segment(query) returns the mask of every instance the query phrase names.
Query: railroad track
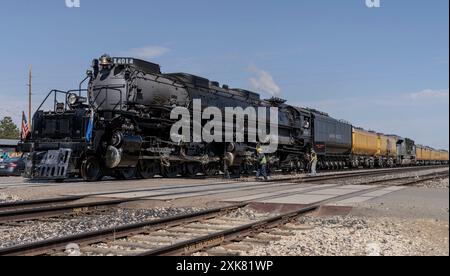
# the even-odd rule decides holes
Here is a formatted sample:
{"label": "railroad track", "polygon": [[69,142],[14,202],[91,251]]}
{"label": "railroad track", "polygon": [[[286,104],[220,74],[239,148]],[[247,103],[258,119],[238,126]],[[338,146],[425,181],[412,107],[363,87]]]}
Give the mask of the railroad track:
{"label": "railroad track", "polygon": [[[197,212],[191,214],[133,224],[49,240],[0,249],[0,255],[62,255],[69,244],[81,246],[80,253],[87,255],[132,255],[143,256],[166,255],[186,255],[223,245],[227,246],[236,241],[240,241],[247,237],[255,237],[245,241],[265,242],[264,237],[261,239],[260,233],[267,232],[289,223],[301,216],[314,211],[323,206],[383,189],[385,185],[396,186],[412,185],[440,177],[448,177],[448,173],[431,174],[418,178],[408,176],[381,180],[369,181],[364,184],[369,185],[387,183],[384,185],[378,186],[316,202],[294,211],[270,217],[259,218],[254,220],[247,220],[233,219],[228,215],[245,209],[251,202],[244,202],[225,207]],[[262,197],[257,200],[266,200],[285,196],[285,194]],[[307,191],[297,192],[304,193],[321,187],[315,187]]]}
{"label": "railroad track", "polygon": [[[254,190],[258,188],[265,189],[275,187],[282,189],[288,189],[302,183],[314,183],[329,180],[343,179],[351,177],[376,176],[382,174],[405,172],[410,171],[412,168],[406,168],[387,171],[352,173],[314,177],[276,179],[261,183],[243,185],[239,187],[229,186],[219,188],[215,186],[229,184],[229,182],[224,182],[202,185],[181,186],[164,188],[146,189],[139,190],[89,194],[84,195],[19,202],[0,204],[0,223],[7,223],[24,221],[49,217],[56,217],[64,214],[77,213],[85,213],[99,209],[117,206],[124,203],[152,198],[158,198],[170,196],[177,196],[184,195],[180,198],[192,197],[192,194],[199,194],[198,189],[191,192],[182,191],[176,192],[171,192],[150,196],[134,197],[123,199],[116,199],[110,200],[106,199],[98,200],[88,200],[84,202],[77,202],[75,201],[97,196],[113,195],[119,193],[129,193],[136,192],[169,190],[173,189],[203,187],[212,187],[201,190],[202,196],[219,194],[229,192]],[[290,182],[286,184],[278,184],[281,182]]]}
{"label": "railroad track", "polygon": [[[370,170],[366,169],[356,169],[346,170],[348,171],[342,174],[343,170],[339,171],[333,171],[331,170],[323,171],[329,175],[350,175],[354,173],[381,173],[398,170],[407,170],[414,171],[418,169],[432,169],[448,167],[448,165],[428,165],[426,166],[398,167],[399,168],[375,168]],[[53,183],[48,181],[38,180],[24,180],[27,182],[22,181],[18,181],[14,180],[13,182],[0,183],[0,189],[14,187],[23,187],[25,184],[28,187],[39,187],[56,186],[60,186],[62,183]],[[199,176],[190,177],[189,179],[205,180],[210,179],[218,179],[223,178],[223,175],[210,176],[198,175]],[[79,179],[70,179],[63,183],[67,184],[75,184],[86,183]],[[123,180],[119,179],[105,179],[98,182],[102,183],[106,183],[123,182]],[[229,180],[231,181],[240,181],[245,180],[245,176],[241,178],[235,178]],[[175,177],[173,178],[161,178],[164,179],[183,179],[183,177]],[[276,176],[284,175],[288,175],[285,173],[277,173]],[[1,181],[5,178],[0,178]],[[152,179],[159,179],[156,177]],[[140,180],[139,178],[134,180]],[[145,179],[148,180],[153,180],[151,179]]]}
{"label": "railroad track", "polygon": [[[431,169],[448,168],[448,166],[444,166],[438,165],[440,166],[434,166],[412,167],[395,168],[389,169],[376,169],[368,171],[364,171],[360,172],[361,171],[356,170],[349,172],[343,173],[329,174],[313,177],[304,177],[303,179],[311,181],[316,181],[329,180],[327,179],[333,180],[342,178],[346,178],[350,176],[352,177],[369,176],[373,176],[386,174],[401,173],[413,172],[427,170]],[[285,181],[294,180],[297,178],[285,178],[275,179],[271,181]]]}
{"label": "railroad track", "polygon": [[[0,223],[6,223],[26,221],[59,216],[67,214],[86,213],[90,212],[104,208],[116,206],[123,203],[139,200],[136,198],[131,199],[98,200],[79,203],[45,204],[41,206],[28,208],[24,208],[20,207],[0,212]],[[65,198],[60,198],[61,202],[65,202],[62,200]],[[70,200],[66,201],[70,203]]]}

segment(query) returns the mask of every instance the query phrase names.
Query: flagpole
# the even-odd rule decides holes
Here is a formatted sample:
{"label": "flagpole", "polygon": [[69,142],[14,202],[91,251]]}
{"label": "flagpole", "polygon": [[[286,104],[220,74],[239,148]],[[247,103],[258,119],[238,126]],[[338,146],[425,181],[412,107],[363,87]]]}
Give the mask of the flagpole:
{"label": "flagpole", "polygon": [[23,141],[23,131],[24,117],[25,113],[24,115],[24,110],[22,113],[21,128],[20,140]]}
{"label": "flagpole", "polygon": [[29,100],[28,107],[28,115],[29,113],[28,120],[29,120],[28,124],[30,129],[31,129],[32,117],[32,65],[30,65],[29,70],[29,78],[28,89],[29,87],[28,96],[28,102]]}

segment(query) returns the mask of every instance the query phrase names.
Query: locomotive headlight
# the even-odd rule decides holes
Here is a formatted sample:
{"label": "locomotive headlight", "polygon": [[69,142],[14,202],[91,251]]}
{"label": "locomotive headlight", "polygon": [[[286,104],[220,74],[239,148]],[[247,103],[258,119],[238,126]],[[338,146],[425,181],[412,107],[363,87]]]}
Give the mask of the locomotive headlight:
{"label": "locomotive headlight", "polygon": [[72,93],[68,95],[67,100],[67,101],[69,105],[75,105],[78,101],[78,96],[75,94]]}

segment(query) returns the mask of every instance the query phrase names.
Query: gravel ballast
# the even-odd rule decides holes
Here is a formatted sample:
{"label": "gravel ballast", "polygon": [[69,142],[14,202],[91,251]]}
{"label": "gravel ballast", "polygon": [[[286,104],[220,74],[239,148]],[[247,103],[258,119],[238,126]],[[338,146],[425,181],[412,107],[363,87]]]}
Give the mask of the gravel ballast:
{"label": "gravel ballast", "polygon": [[62,218],[48,219],[44,221],[30,221],[15,225],[0,225],[0,248],[8,247],[21,244],[28,243],[82,233],[115,227],[126,224],[138,223],[145,221],[169,217],[191,213],[199,211],[199,209],[193,208],[156,208],[147,210],[139,210],[117,209],[109,211],[103,214],[88,215],[69,217],[63,220]]}
{"label": "gravel ballast", "polygon": [[444,178],[446,179],[439,179],[435,180],[427,181],[423,183],[416,185],[417,187],[432,188],[445,189],[449,189],[449,178]]}
{"label": "gravel ballast", "polygon": [[279,241],[274,241],[267,245],[261,246],[255,245],[252,251],[244,253],[245,255],[258,256],[371,256],[449,256],[448,222],[422,219],[413,221],[393,218],[364,218],[348,216],[349,217],[329,217],[325,218],[311,217],[300,218],[298,223],[308,229],[303,231],[293,231],[293,236],[284,237]]}
{"label": "gravel ballast", "polygon": [[13,202],[21,201],[22,199],[20,197],[13,195],[5,193],[0,193],[0,203]]}

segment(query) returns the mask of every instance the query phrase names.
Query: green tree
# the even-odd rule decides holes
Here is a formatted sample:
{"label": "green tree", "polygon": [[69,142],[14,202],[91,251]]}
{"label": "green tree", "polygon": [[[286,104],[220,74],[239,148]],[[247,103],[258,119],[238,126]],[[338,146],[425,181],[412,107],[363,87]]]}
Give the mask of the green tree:
{"label": "green tree", "polygon": [[4,117],[0,122],[0,138],[5,139],[19,139],[20,137],[20,131],[16,124],[15,125],[11,117]]}

